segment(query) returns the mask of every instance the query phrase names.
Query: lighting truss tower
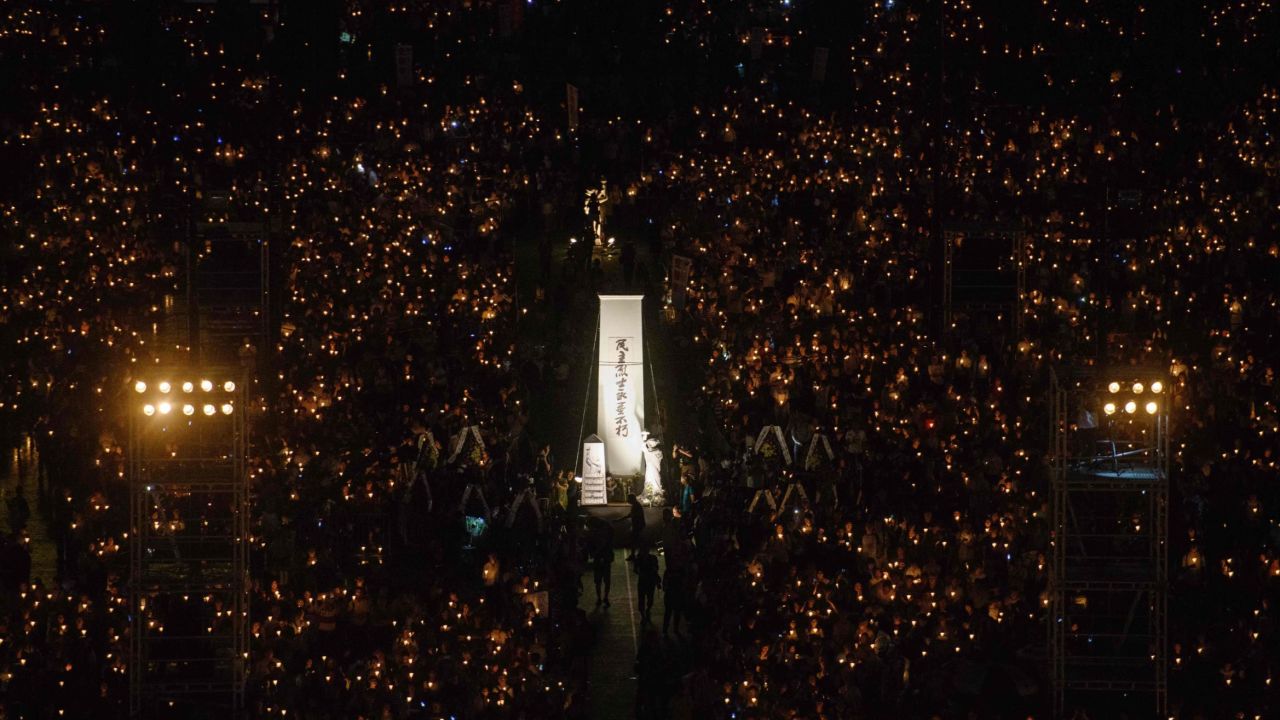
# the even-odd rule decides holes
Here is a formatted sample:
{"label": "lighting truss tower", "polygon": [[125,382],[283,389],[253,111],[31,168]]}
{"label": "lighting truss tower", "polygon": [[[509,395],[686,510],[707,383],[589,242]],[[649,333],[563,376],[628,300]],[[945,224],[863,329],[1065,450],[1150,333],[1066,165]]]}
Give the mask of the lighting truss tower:
{"label": "lighting truss tower", "polygon": [[1062,717],[1070,704],[1107,703],[1107,707],[1147,696],[1155,718],[1167,718],[1167,596],[1169,421],[1172,388],[1162,374],[1125,368],[1106,373],[1085,373],[1063,380],[1051,372],[1051,537],[1052,557],[1048,635],[1054,717]]}
{"label": "lighting truss tower", "polygon": [[131,380],[128,395],[128,478],[130,493],[130,717],[165,717],[240,717],[243,713],[248,654],[248,599],[249,498],[245,390],[240,375],[211,369],[200,372],[156,372]]}

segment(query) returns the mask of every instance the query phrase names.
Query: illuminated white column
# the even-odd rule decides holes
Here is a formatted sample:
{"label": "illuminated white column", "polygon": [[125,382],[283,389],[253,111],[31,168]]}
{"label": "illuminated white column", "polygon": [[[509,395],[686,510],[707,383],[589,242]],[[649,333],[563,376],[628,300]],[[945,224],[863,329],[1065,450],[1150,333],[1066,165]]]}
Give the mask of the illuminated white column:
{"label": "illuminated white column", "polygon": [[600,295],[600,312],[597,434],[605,442],[608,472],[616,476],[636,476],[641,473],[644,421],[644,379],[643,372],[642,295]]}

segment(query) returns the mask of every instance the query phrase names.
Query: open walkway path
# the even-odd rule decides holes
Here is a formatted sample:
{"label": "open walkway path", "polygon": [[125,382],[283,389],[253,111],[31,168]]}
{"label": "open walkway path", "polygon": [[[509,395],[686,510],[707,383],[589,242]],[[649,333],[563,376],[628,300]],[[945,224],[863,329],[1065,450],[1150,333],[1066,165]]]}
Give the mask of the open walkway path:
{"label": "open walkway path", "polygon": [[[592,573],[588,571],[583,579],[584,591],[579,602],[595,626],[595,644],[590,662],[590,717],[596,720],[626,720],[635,716],[636,684],[636,656],[644,626],[638,610],[639,598],[632,564],[624,560],[628,550],[618,548],[612,568],[610,597],[611,607],[597,607]],[[658,590],[651,614],[652,621],[660,631],[664,607],[663,591]],[[660,571],[665,571],[665,559],[659,554]]]}
{"label": "open walkway path", "polygon": [[19,445],[6,453],[3,464],[3,472],[0,476],[0,488],[3,488],[4,506],[0,516],[0,526],[6,534],[15,531],[10,525],[8,501],[20,487],[31,511],[26,522],[25,533],[32,562],[31,579],[39,578],[47,585],[52,583],[56,574],[57,560],[56,544],[47,527],[45,507],[42,499],[43,489],[39,483],[39,454],[34,443],[29,436],[24,436]]}

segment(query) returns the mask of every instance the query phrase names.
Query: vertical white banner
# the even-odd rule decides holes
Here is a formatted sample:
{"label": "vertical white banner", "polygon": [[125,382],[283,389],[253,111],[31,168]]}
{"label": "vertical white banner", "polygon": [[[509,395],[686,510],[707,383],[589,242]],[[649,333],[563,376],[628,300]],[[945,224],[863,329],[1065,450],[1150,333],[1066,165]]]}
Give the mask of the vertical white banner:
{"label": "vertical white banner", "polygon": [[600,312],[597,433],[605,442],[608,473],[617,476],[637,476],[641,474],[643,445],[641,433],[644,428],[644,395],[642,313],[642,295],[600,295]]}

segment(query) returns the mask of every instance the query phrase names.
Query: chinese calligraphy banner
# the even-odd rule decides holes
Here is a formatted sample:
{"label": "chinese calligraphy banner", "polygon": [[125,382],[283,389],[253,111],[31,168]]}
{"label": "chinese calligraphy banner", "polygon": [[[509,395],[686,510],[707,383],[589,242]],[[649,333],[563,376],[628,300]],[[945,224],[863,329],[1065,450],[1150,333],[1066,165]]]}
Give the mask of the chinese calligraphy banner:
{"label": "chinese calligraphy banner", "polygon": [[643,295],[600,295],[600,314],[597,433],[605,442],[608,473],[617,476],[636,476],[640,474],[643,448],[641,432],[644,428],[644,399],[642,305]]}

